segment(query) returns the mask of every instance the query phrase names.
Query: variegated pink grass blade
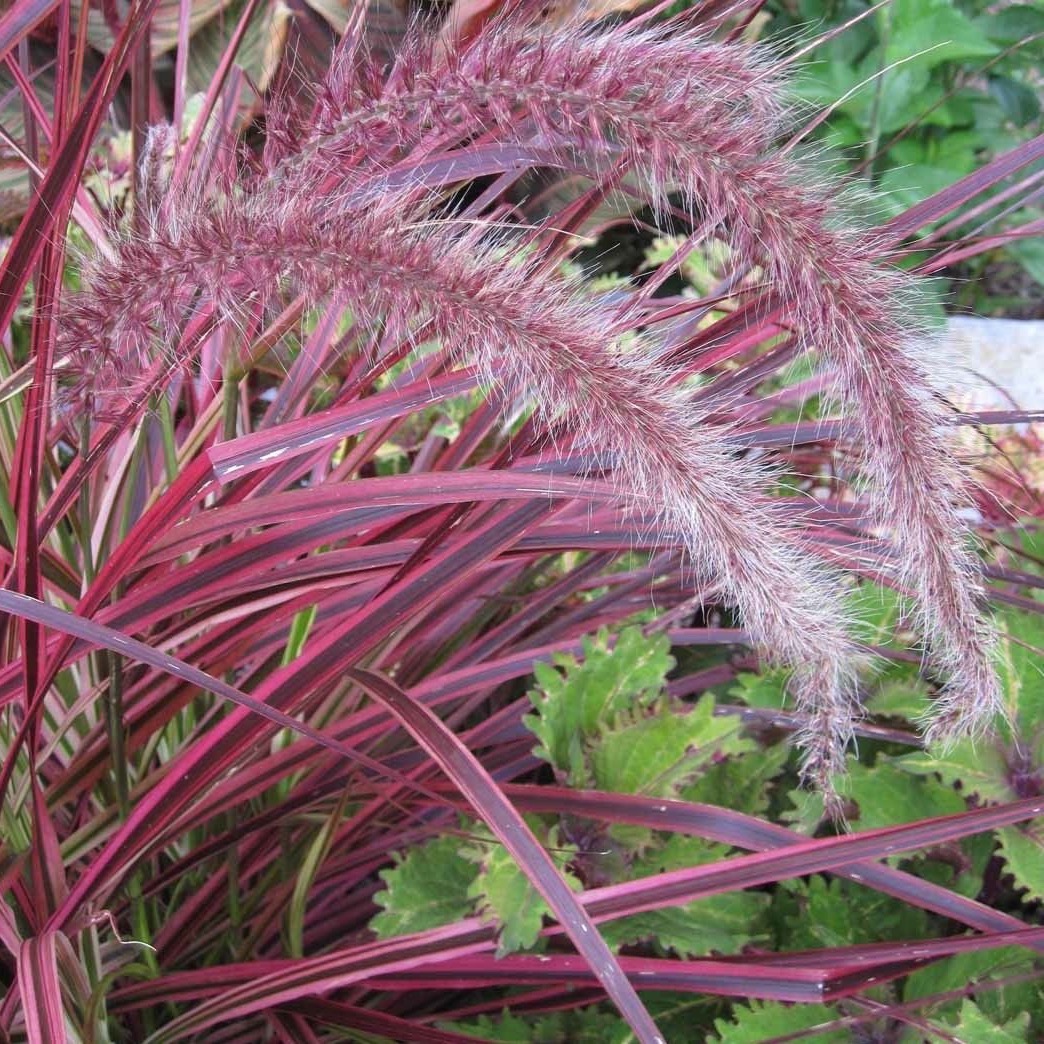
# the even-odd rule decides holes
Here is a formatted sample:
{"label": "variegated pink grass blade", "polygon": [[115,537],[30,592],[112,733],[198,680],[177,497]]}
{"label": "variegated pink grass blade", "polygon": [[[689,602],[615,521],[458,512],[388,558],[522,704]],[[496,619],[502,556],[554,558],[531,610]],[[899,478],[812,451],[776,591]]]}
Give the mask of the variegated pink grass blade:
{"label": "variegated pink grass blade", "polygon": [[[870,984],[898,978],[943,957],[1019,944],[1023,939],[1007,935],[932,940],[924,943],[894,944],[879,949],[852,947],[788,954],[785,961],[751,954],[740,959],[674,960],[634,957],[620,957],[620,966],[647,991],[673,991],[794,1002],[819,1003],[857,995]],[[267,972],[273,985],[292,976],[300,985],[294,991],[294,1000],[308,996],[307,987],[323,993],[330,985],[307,982],[309,973],[365,982],[370,988],[389,991],[485,989],[503,987],[565,983],[576,987],[593,986],[596,980],[586,960],[572,955],[525,955],[497,958],[490,954],[462,955],[421,965],[409,972],[380,972],[380,957],[375,952],[368,968],[355,971],[351,965],[363,965],[368,955],[345,953],[308,969],[303,962],[274,962]],[[180,973],[154,985],[163,999],[173,1001],[204,1000],[195,1014],[155,1038],[155,1042],[178,1039],[187,1031],[209,1026],[218,1015],[222,1021],[251,1015],[263,993],[253,986],[250,966],[228,967],[218,983],[202,972]],[[149,995],[146,988],[132,986],[119,992],[114,1007],[130,1009]],[[1027,930],[1017,934],[1040,944],[1041,930]],[[395,949],[402,951],[417,940],[404,940]],[[292,1002],[290,998],[275,998],[273,1007]]]}
{"label": "variegated pink grass blade", "polygon": [[23,1017],[28,1038],[34,1044],[60,1044],[67,1040],[61,985],[59,980],[57,948],[58,932],[45,931],[22,942],[18,954],[18,987],[20,991]]}
{"label": "variegated pink grass blade", "polygon": [[664,1041],[617,959],[578,902],[551,858],[537,840],[522,817],[508,801],[478,760],[439,718],[388,679],[370,671],[353,671],[351,676],[390,710],[461,791],[467,800],[525,871],[535,889],[542,895],[590,969],[641,1041]]}
{"label": "variegated pink grass blade", "polygon": [[33,27],[45,19],[59,5],[59,0],[15,0],[0,18],[0,58],[4,58],[19,41],[27,36]]}
{"label": "variegated pink grass blade", "polygon": [[[699,867],[585,893],[583,899],[600,917],[620,915],[788,876],[851,866],[856,862],[941,842],[977,830],[1041,814],[1040,801],[1028,800],[1000,808],[978,810],[936,820],[823,840],[799,842],[782,852],[734,858],[717,865]],[[248,965],[238,972],[228,969],[231,979],[220,985],[197,974],[169,978],[177,998],[180,983],[184,983],[183,1000],[220,992],[171,1029],[181,1033],[246,1013],[277,987],[283,1000],[325,992],[337,984],[373,978],[384,961],[397,967],[406,952],[434,954],[441,945],[444,957],[459,946],[473,951],[483,936],[491,946],[490,929],[477,929],[473,922],[461,922],[453,926],[320,958],[280,964],[271,968],[271,984],[254,982]],[[861,970],[847,986],[864,985],[874,974],[907,959],[917,962],[947,953],[1022,942],[1041,946],[1042,929],[1020,929],[1014,932],[906,944],[905,949],[892,944],[813,953],[765,957],[766,967],[815,966],[850,970],[853,960],[859,961]],[[161,989],[161,982],[129,987],[119,993],[120,999],[149,995],[149,987]],[[745,957],[722,961],[718,972],[727,975],[723,967],[734,966],[742,980],[752,959]],[[878,953],[880,964],[869,969],[863,960]],[[692,988],[707,991],[710,982],[701,976]],[[684,977],[671,980],[671,988],[678,988]],[[692,970],[704,971],[707,967],[696,961]],[[239,989],[230,993],[226,986],[238,983]],[[424,948],[426,937],[437,949]],[[161,1034],[155,1042],[169,1039]]]}
{"label": "variegated pink grass blade", "polygon": [[[733,887],[741,881],[748,885],[764,880],[762,864],[773,865],[770,874],[777,875],[781,872],[797,874],[826,869],[834,865],[842,869],[869,853],[863,851],[894,853],[910,847],[937,844],[951,834],[946,831],[960,828],[973,819],[979,829],[1010,821],[1015,818],[1040,814],[1040,802],[1027,801],[1002,809],[985,809],[930,824],[920,824],[823,841],[812,841],[792,847],[793,857],[788,853],[775,859],[755,856],[727,862],[719,871],[714,868],[697,868],[693,871],[662,875],[655,881],[616,886],[589,895],[602,917],[611,908],[618,914],[620,907],[606,907],[595,898],[603,893],[606,897],[627,894],[626,911],[648,907],[638,896],[656,895],[655,905],[692,897],[691,884],[698,882],[695,895],[707,895],[722,887]],[[118,648],[127,648],[127,641],[86,622],[76,622],[76,630]],[[132,643],[131,651],[152,658],[156,655],[138,643]],[[842,853],[832,861],[818,862],[822,851],[838,852]],[[31,608],[20,603],[5,605],[6,609],[24,612]],[[50,621],[55,623],[54,612],[40,608]],[[683,891],[666,883],[676,879]],[[603,796],[595,796],[595,806],[607,799]]]}

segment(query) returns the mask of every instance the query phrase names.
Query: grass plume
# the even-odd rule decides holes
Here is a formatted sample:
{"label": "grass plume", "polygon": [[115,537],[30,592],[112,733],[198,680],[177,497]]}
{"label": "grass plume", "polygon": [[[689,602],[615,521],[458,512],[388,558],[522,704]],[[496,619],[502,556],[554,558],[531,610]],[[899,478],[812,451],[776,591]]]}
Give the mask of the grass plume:
{"label": "grass plume", "polygon": [[935,668],[947,682],[929,726],[930,735],[944,739],[983,728],[1002,708],[993,662],[994,634],[981,609],[984,595],[979,568],[959,512],[967,498],[962,475],[948,447],[946,413],[920,360],[924,334],[913,315],[907,276],[875,262],[884,245],[847,219],[834,181],[771,145],[783,122],[785,86],[767,55],[749,45],[709,43],[685,34],[670,37],[626,27],[605,31],[574,28],[536,36],[508,24],[448,58],[418,49],[404,57],[386,83],[374,90],[374,78],[351,74],[359,66],[342,61],[331,78],[299,156],[302,176],[333,184],[366,168],[365,135],[369,129],[401,146],[410,127],[421,133],[489,133],[516,140],[521,131],[574,157],[623,156],[660,202],[677,188],[703,217],[718,226],[743,263],[764,270],[802,341],[833,365],[842,402],[858,426],[873,518],[897,546],[895,579],[911,593]]}
{"label": "grass plume", "polygon": [[414,41],[384,78],[347,51],[335,65],[309,118],[279,112],[267,171],[240,188],[203,202],[185,197],[155,200],[112,259],[98,262],[84,292],[66,305],[62,339],[88,398],[112,384],[127,386],[161,352],[176,344],[187,314],[205,305],[234,320],[245,301],[261,307],[289,288],[316,303],[335,291],[364,319],[391,318],[404,329],[421,317],[458,358],[478,363],[486,378],[533,402],[546,421],[562,418],[588,444],[613,454],[620,491],[663,526],[679,533],[698,570],[717,577],[757,643],[795,668],[793,690],[812,717],[804,735],[809,776],[824,790],[840,767],[853,722],[852,651],[837,585],[768,506],[761,472],[729,453],[722,432],[688,404],[650,345],[623,351],[606,332],[619,327],[607,310],[544,269],[539,258],[511,258],[508,242],[480,224],[466,231],[440,219],[425,193],[363,184],[406,156],[423,155],[429,138],[535,140],[576,157],[622,157],[661,204],[673,188],[722,229],[743,262],[763,269],[805,343],[834,364],[843,401],[858,423],[874,518],[895,536],[898,579],[913,593],[937,665],[949,678],[934,731],[951,735],[986,721],[999,706],[988,628],[978,609],[978,571],[957,516],[962,480],[944,441],[944,417],[911,347],[916,336],[901,308],[903,277],[873,262],[879,244],[839,220],[830,182],[804,183],[801,164],[770,147],[785,112],[783,87],[770,58],[755,48],[651,31],[567,29],[541,34],[507,23],[449,55]]}

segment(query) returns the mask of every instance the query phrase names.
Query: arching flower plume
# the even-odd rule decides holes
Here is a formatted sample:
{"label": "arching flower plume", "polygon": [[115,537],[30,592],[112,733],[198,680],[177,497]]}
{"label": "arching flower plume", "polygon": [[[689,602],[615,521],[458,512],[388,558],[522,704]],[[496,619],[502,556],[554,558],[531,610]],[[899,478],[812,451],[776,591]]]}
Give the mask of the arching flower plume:
{"label": "arching flower plume", "polygon": [[715,223],[743,263],[762,269],[807,347],[820,352],[836,371],[839,398],[858,426],[874,521],[890,535],[897,549],[895,579],[911,594],[934,666],[947,684],[929,726],[932,736],[944,738],[983,728],[1003,707],[992,661],[993,632],[983,615],[980,572],[959,510],[967,502],[961,472],[948,447],[946,413],[920,360],[924,335],[910,306],[909,281],[902,273],[874,262],[883,250],[873,233],[852,225],[840,204],[837,184],[771,145],[785,118],[785,84],[771,60],[758,48],[620,27],[606,32],[577,27],[537,36],[509,23],[456,54],[441,56],[417,48],[404,56],[384,85],[346,65],[337,67],[301,149],[299,175],[333,182],[365,166],[367,132],[403,146],[409,133],[485,133],[517,140],[521,113],[532,137],[575,158],[621,155],[661,202],[670,190],[680,190],[705,219]]}
{"label": "arching flower plume", "polygon": [[652,345],[619,345],[606,332],[618,328],[618,315],[488,229],[439,220],[432,200],[416,190],[358,187],[430,140],[526,139],[573,158],[623,158],[661,204],[674,189],[720,227],[744,262],[762,268],[801,336],[833,364],[845,405],[859,424],[875,519],[894,535],[899,579],[913,594],[938,667],[949,680],[935,728],[944,733],[971,728],[999,706],[987,628],[978,611],[979,575],[958,519],[962,479],[945,445],[944,417],[912,348],[917,335],[897,306],[903,279],[872,261],[878,251],[871,235],[847,230],[836,213],[832,184],[804,185],[799,164],[771,148],[786,113],[784,88],[772,59],[757,49],[653,31],[566,29],[535,35],[507,24],[448,56],[415,41],[385,78],[342,58],[322,89],[310,120],[282,120],[281,139],[260,179],[219,199],[164,199],[88,273],[84,290],[65,305],[61,341],[88,399],[107,384],[126,385],[160,353],[173,353],[188,316],[205,304],[231,318],[244,301],[260,307],[289,289],[315,303],[336,292],[360,321],[387,319],[405,329],[423,319],[447,350],[530,402],[546,421],[563,420],[583,440],[613,455],[620,494],[654,522],[680,536],[697,570],[716,577],[760,648],[793,668],[792,691],[810,721],[802,737],[809,779],[828,793],[854,727],[854,655],[838,580],[813,560],[801,536],[769,505],[761,472],[728,450],[725,433],[692,407]]}

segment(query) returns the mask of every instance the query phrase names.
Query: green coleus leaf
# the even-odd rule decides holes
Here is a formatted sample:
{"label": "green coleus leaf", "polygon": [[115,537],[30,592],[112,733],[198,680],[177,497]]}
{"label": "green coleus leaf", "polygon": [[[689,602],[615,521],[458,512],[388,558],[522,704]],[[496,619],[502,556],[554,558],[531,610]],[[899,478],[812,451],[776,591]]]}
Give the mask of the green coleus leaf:
{"label": "green coleus leaf", "polygon": [[535,1039],[533,1026],[531,1022],[506,1010],[498,1017],[483,1016],[459,1022],[447,1022],[440,1024],[443,1029],[474,1037],[483,1041],[499,1042],[497,1044],[527,1044]]}
{"label": "green coleus leaf", "polygon": [[[733,892],[708,897],[680,906],[645,912],[615,920],[600,927],[610,945],[619,946],[643,942],[650,943],[663,951],[671,951],[683,956],[705,955],[711,952],[736,953],[744,946],[764,937],[763,917],[770,903],[767,894],[752,892]],[[661,844],[642,853],[633,866],[631,875],[635,878],[710,863],[725,857],[730,849],[695,836],[672,834]]]}
{"label": "green coleus leaf", "polygon": [[882,646],[895,644],[895,634],[902,621],[902,607],[898,594],[892,589],[869,583],[861,583],[848,595],[847,602],[854,623],[853,639],[869,644]]}
{"label": "green coleus leaf", "polygon": [[1002,637],[998,668],[1009,715],[1017,724],[1020,733],[1024,738],[1044,729],[1044,671],[1040,650],[1044,648],[1044,616],[1035,613],[1008,611],[998,614],[997,627]]}
{"label": "green coleus leaf", "polygon": [[965,796],[977,795],[983,801],[999,801],[1011,799],[1006,779],[1006,762],[1002,752],[992,744],[967,740],[956,743],[947,749],[936,748],[896,758],[894,764],[907,771],[917,775],[937,774],[947,783],[960,785]]}
{"label": "green coleus leaf", "polygon": [[730,699],[739,701],[751,707],[774,710],[780,710],[786,703],[786,691],[788,672],[779,669],[773,670],[769,669],[759,674],[745,673],[739,674],[729,691]]}
{"label": "green coleus leaf", "polygon": [[1038,967],[1038,975],[1031,974],[1021,977],[1013,973],[997,976],[987,989],[978,991],[975,997],[975,1003],[982,1013],[994,1024],[1003,1025],[1024,1016],[1028,1017],[1030,1029],[1025,1039],[1032,1041],[1044,1040],[1044,992],[1041,988],[1041,978]]}
{"label": "green coleus leaf", "polygon": [[[834,1009],[821,1005],[788,1005],[752,1001],[749,1006],[737,1004],[734,1009],[732,1022],[721,1019],[715,1021],[715,1029],[720,1040],[726,1044],[762,1044],[766,1040],[810,1030],[814,1027],[840,1017]],[[813,1040],[820,1044],[843,1044],[851,1039],[847,1031],[828,1031],[820,1034],[808,1033],[802,1034],[802,1040]]]}
{"label": "green coleus leaf", "polygon": [[766,894],[750,892],[736,892],[711,896],[680,906],[653,910],[621,918],[600,926],[607,942],[615,947],[649,941],[661,949],[687,958],[711,953],[734,954],[750,943],[765,939],[760,927],[760,921],[770,901]]}
{"label": "green coleus leaf", "polygon": [[[961,171],[945,165],[924,163],[896,168],[886,171],[881,178],[879,189],[888,199],[898,205],[909,207],[950,186],[961,177]],[[896,118],[896,122],[901,128],[909,122],[906,111],[901,111]]]}
{"label": "green coleus leaf", "polygon": [[611,791],[673,798],[680,787],[694,780],[711,763],[727,756],[755,750],[757,745],[741,735],[742,724],[737,716],[714,717],[714,699],[707,694],[688,713],[673,713],[667,701],[661,701],[650,713],[639,716],[623,714],[590,745],[589,760],[595,782],[599,788]]}
{"label": "green coleus leaf", "polygon": [[637,878],[706,864],[725,858],[731,850],[727,846],[709,841],[701,837],[676,833],[671,833],[656,847],[646,852],[642,856],[633,866],[632,877]]}
{"label": "green coleus leaf", "polygon": [[793,89],[795,94],[799,99],[812,105],[825,108],[853,91],[859,92],[860,84],[856,64],[849,58],[841,59],[821,60],[811,63],[797,76]]}
{"label": "green coleus leaf", "polygon": [[934,776],[917,777],[882,759],[872,768],[853,761],[845,788],[847,794],[858,806],[857,820],[861,829],[871,829],[895,825],[919,819],[955,814],[966,810],[965,802],[952,786],[942,783]]}
{"label": "green coleus leaf", "polygon": [[[941,961],[934,962],[910,974],[906,980],[903,990],[903,1000],[907,1002],[967,988],[971,984],[1021,975],[1031,970],[1033,966],[1032,954],[1020,947],[1006,947],[998,949],[961,953]],[[960,1008],[957,999],[935,1006],[934,1014],[954,1013]],[[983,997],[993,992],[992,984],[990,989],[983,991]]]}
{"label": "green coleus leaf", "polygon": [[[712,1040],[711,1031],[713,1016],[721,1013],[721,1004],[718,998],[690,993],[651,992],[643,994],[642,998],[661,1032],[668,1041],[675,1042]],[[629,1044],[633,1044],[634,1039],[633,1035],[624,1038]]]}
{"label": "green coleus leaf", "polygon": [[[1039,649],[1044,648],[1044,616],[1007,609],[997,615],[996,624],[999,635],[997,665],[1009,721],[1014,722],[1021,744],[1029,753],[1030,770],[1039,770],[1044,752],[1044,670],[1041,666]],[[1001,719],[997,724],[996,735],[977,742],[966,740],[945,748],[938,747],[896,759],[894,763],[905,771],[921,775],[938,774],[946,783],[959,784],[965,796],[977,795],[983,801],[1003,801],[1018,796],[1013,787],[1013,757],[1011,728]]]}
{"label": "green coleus leaf", "polygon": [[687,801],[726,805],[732,810],[754,815],[764,814],[769,806],[770,788],[773,780],[781,772],[791,753],[786,744],[780,743],[773,746],[732,757],[711,765],[699,779],[682,790],[681,797]]}
{"label": "green coleus leaf", "polygon": [[[499,923],[498,956],[532,948],[537,942],[545,915],[550,913],[549,907],[508,851],[498,842],[471,847],[466,853],[468,858],[480,861],[481,870],[468,887],[468,897],[475,902],[479,913]],[[580,891],[581,884],[574,876],[564,871],[564,867],[575,851],[574,847],[560,845],[557,828],[548,831],[548,841],[554,860],[572,889]]]}
{"label": "green coleus leaf", "polygon": [[816,875],[807,880],[787,882],[776,898],[780,935],[787,949],[808,949],[845,946],[925,937],[930,934],[928,916],[923,910],[909,907],[897,900],[848,880],[829,879]]}
{"label": "green coleus leaf", "polygon": [[929,705],[928,686],[922,680],[914,678],[886,679],[875,686],[866,703],[867,710],[874,715],[914,720],[921,716]]}
{"label": "green coleus leaf", "polygon": [[669,641],[666,636],[646,637],[637,627],[622,631],[611,651],[604,631],[595,639],[584,639],[584,658],[581,664],[571,657],[556,657],[557,669],[543,663],[534,666],[539,689],[528,694],[536,712],[522,719],[540,742],[535,754],[550,763],[574,785],[583,785],[589,782],[583,754],[584,738],[596,735],[601,725],[612,720],[624,710],[651,702],[663,688],[666,676],[674,662],[669,653]]}
{"label": "green coleus leaf", "polygon": [[[931,71],[927,68],[902,65],[884,74],[880,79],[877,113],[879,126],[884,133],[893,132],[920,118],[924,111],[942,99],[944,93],[940,85],[931,82]],[[875,58],[873,64],[866,62],[860,66],[864,76],[875,76],[879,70]],[[914,195],[921,199],[929,193],[915,191]],[[871,106],[866,110],[868,123],[873,110]],[[881,189],[885,191],[885,184],[882,179]]]}
{"label": "green coleus leaf", "polygon": [[826,814],[824,802],[821,794],[804,788],[797,788],[788,791],[787,796],[792,808],[784,809],[780,814],[780,820],[800,834],[812,836],[823,821]]}
{"label": "green coleus leaf", "polygon": [[613,1013],[592,1006],[579,1009],[526,1018],[518,1016],[506,1011],[497,1018],[483,1016],[461,1022],[440,1024],[445,1029],[501,1044],[559,1044],[564,1041],[580,1044],[626,1044],[634,1039],[631,1032],[621,1018]]}
{"label": "green coleus leaf", "polygon": [[1024,1012],[1001,1025],[989,1019],[976,1003],[969,999],[965,999],[962,1004],[959,1018],[954,1028],[959,1039],[966,1044],[1025,1044],[1031,1039],[1029,1035],[1030,1017],[1029,1012]]}
{"label": "green coleus leaf", "polygon": [[1028,899],[1044,901],[1044,821],[1038,819],[1027,828],[1016,826],[1005,827],[997,832],[1000,843],[1000,853],[1004,858],[1007,871],[1012,874],[1018,887],[1026,890]]}
{"label": "green coleus leaf", "polygon": [[397,866],[380,872],[386,888],[375,895],[374,901],[384,909],[371,919],[370,928],[382,939],[441,926],[473,914],[473,903],[468,890],[476,875],[476,868],[460,854],[461,841],[453,836],[445,836],[412,848],[403,856],[397,856]]}

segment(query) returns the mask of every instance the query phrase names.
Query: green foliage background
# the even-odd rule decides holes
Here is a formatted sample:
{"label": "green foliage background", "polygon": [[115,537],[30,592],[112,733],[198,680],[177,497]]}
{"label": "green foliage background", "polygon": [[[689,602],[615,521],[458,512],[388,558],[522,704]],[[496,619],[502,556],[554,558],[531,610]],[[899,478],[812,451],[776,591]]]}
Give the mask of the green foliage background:
{"label": "green foliage background", "polygon": [[[894,0],[809,52],[798,69],[796,91],[814,110],[831,109],[816,139],[842,165],[872,183],[881,217],[891,217],[975,170],[984,162],[1044,130],[1041,101],[1044,64],[1044,7],[1039,3],[998,4],[982,0]],[[956,305],[991,314],[1025,311],[1025,294],[1013,294],[990,284],[1012,282],[1015,271],[1044,288],[1044,242],[1038,237],[1011,242],[965,266],[952,288]],[[778,0],[768,5],[767,35],[788,42],[829,31],[870,10],[870,0]],[[1042,214],[1039,207],[1004,216],[999,226]],[[1002,272],[1009,278],[983,281],[982,275]]]}

